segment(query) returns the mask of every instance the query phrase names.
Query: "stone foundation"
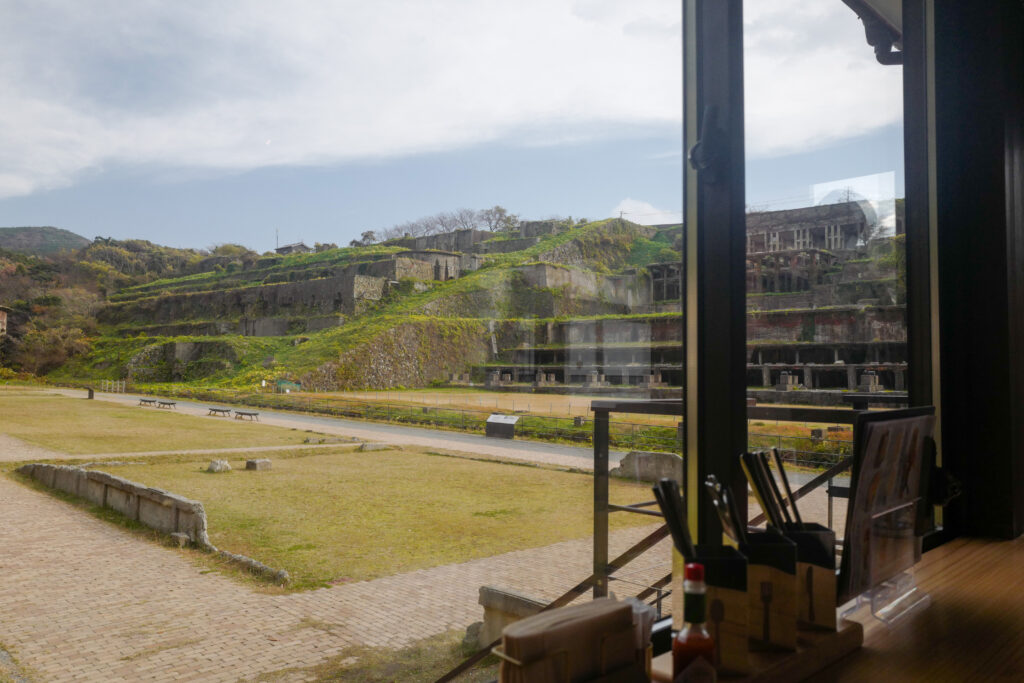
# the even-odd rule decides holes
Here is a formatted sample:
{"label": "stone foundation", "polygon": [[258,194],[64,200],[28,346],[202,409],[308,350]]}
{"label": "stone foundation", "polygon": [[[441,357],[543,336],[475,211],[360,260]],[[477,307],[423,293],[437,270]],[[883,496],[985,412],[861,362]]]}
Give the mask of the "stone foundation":
{"label": "stone foundation", "polygon": [[210,543],[207,533],[207,519],[202,503],[158,489],[149,487],[99,471],[87,470],[78,467],[41,464],[27,464],[17,468],[18,472],[34,479],[45,485],[88,500],[99,506],[113,509],[128,517],[156,530],[169,534],[176,533],[186,533],[193,544],[202,548],[216,550]]}

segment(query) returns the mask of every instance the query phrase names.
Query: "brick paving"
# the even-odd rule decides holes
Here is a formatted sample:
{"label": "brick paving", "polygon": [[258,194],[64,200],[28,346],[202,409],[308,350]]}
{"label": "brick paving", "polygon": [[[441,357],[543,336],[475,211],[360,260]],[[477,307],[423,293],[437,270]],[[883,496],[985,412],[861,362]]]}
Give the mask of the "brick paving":
{"label": "brick paving", "polygon": [[[418,639],[454,628],[461,629],[483,617],[477,598],[479,586],[489,584],[517,590],[541,599],[551,599],[590,574],[592,552],[589,538],[325,589],[284,595],[263,594],[218,574],[205,572],[180,551],[133,537],[58,500],[0,476],[0,641],[39,681],[244,680],[271,671],[312,666],[352,645],[402,647]],[[621,598],[669,571],[669,542],[665,540],[626,570],[626,581],[611,583]],[[0,461],[68,457],[0,434]],[[656,527],[652,525],[612,533],[609,549],[613,557]],[[806,517],[821,517],[825,495],[820,490],[800,503]]]}
{"label": "brick paving", "polygon": [[[464,628],[483,616],[477,601],[478,586],[490,584],[516,589],[539,598],[553,598],[589,574],[591,555],[589,538],[309,592],[278,595],[260,593],[215,573],[206,573],[181,552],[134,537],[49,496],[0,477],[0,576],[0,641],[39,681],[195,680],[200,681],[234,681],[285,668],[312,666],[354,644],[401,647],[417,639],[454,628]],[[646,527],[613,533],[612,552],[619,552],[650,530]],[[665,542],[648,555],[664,559],[647,574],[664,574],[668,565],[668,547]],[[623,596],[629,592],[624,584],[615,584]]]}

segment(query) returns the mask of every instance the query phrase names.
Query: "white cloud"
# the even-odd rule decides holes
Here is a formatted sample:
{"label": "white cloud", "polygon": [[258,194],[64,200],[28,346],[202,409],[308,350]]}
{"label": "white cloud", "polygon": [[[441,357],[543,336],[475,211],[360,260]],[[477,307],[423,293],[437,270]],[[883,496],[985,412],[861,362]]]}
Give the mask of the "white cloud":
{"label": "white cloud", "polygon": [[[677,127],[681,119],[680,4],[658,0],[519,0],[356,1],[200,0],[153,2],[35,0],[30,3],[6,3],[0,29],[0,198],[71,184],[86,171],[120,164],[235,171],[275,165],[314,165],[452,149],[497,140],[549,145],[627,135],[639,130]],[[899,120],[892,99],[898,91],[899,69],[875,65],[855,16],[838,1],[762,0],[748,4],[747,70],[748,154],[762,156],[828,143]]]}
{"label": "white cloud", "polygon": [[621,214],[626,220],[643,225],[653,225],[682,222],[682,210],[667,210],[659,209],[647,202],[630,198],[626,198],[619,202],[611,211],[609,215],[617,217]]}
{"label": "white cloud", "polygon": [[646,0],[596,16],[574,13],[574,2],[476,0],[347,2],[295,1],[133,3],[105,0],[71,3],[41,0],[7,13],[0,29],[0,197],[71,183],[82,170],[112,164],[148,164],[243,169],[272,165],[333,163],[352,159],[421,153],[507,138],[540,145],[603,136],[622,127],[669,126],[680,119],[679,10],[671,3]]}
{"label": "white cloud", "polygon": [[865,40],[863,26],[854,13],[841,2],[816,0],[759,0],[744,4],[744,69],[747,155],[753,157],[769,157],[823,146],[862,135],[902,120],[902,71],[900,67],[879,65]]}

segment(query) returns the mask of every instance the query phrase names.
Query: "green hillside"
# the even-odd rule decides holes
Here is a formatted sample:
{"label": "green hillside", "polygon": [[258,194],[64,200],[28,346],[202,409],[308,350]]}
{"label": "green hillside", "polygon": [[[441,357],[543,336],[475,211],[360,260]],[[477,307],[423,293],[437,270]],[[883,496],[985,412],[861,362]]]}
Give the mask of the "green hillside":
{"label": "green hillside", "polygon": [[64,229],[45,226],[43,227],[16,227],[0,228],[0,249],[4,249],[34,255],[49,255],[83,248],[91,244],[88,239]]}
{"label": "green hillside", "polygon": [[74,254],[48,258],[0,252],[0,304],[13,309],[11,336],[0,348],[0,365],[60,379],[129,379],[137,383],[178,383],[251,389],[273,379],[288,379],[322,390],[399,386],[427,386],[457,373],[476,372],[532,336],[535,324],[572,317],[629,315],[629,293],[646,287],[643,265],[655,259],[678,261],[678,230],[658,231],[617,219],[590,223],[549,221],[528,233],[471,231],[290,255],[258,254],[234,244],[208,251],[171,249],[140,240],[99,239]]}

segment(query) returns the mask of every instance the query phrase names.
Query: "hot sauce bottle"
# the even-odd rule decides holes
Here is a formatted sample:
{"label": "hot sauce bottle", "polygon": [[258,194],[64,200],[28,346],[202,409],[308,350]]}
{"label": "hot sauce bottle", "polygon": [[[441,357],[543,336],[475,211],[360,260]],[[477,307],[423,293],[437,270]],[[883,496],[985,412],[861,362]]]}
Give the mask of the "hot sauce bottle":
{"label": "hot sauce bottle", "polygon": [[712,682],[717,680],[713,665],[715,644],[706,627],[706,596],[707,588],[704,579],[704,565],[697,563],[690,563],[685,565],[683,589],[684,593],[684,625],[673,641],[673,683]]}

